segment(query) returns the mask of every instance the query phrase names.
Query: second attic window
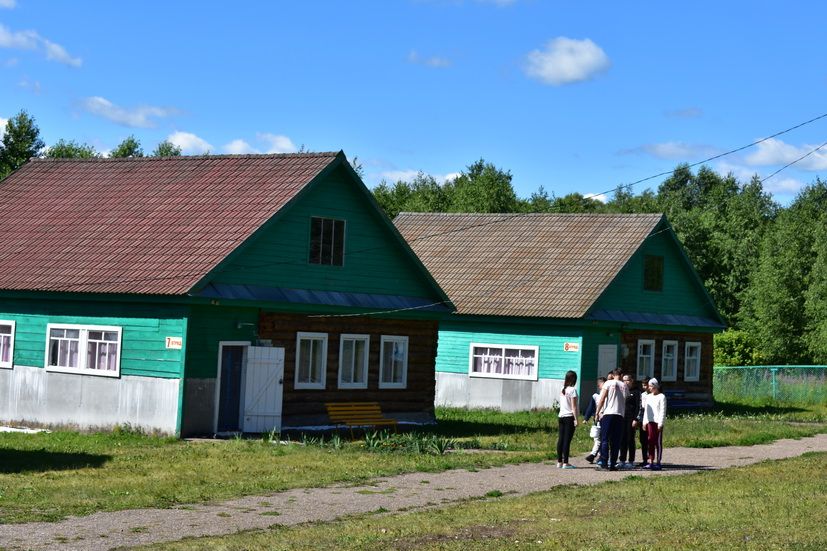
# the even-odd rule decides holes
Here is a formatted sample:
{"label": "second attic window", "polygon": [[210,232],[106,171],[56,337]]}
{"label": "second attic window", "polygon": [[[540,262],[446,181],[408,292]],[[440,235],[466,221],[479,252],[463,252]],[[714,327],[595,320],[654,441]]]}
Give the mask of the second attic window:
{"label": "second attic window", "polygon": [[309,263],[314,264],[343,266],[345,221],[327,218],[311,217]]}
{"label": "second attic window", "polygon": [[648,291],[663,291],[664,261],[663,256],[646,255],[644,259],[644,289]]}

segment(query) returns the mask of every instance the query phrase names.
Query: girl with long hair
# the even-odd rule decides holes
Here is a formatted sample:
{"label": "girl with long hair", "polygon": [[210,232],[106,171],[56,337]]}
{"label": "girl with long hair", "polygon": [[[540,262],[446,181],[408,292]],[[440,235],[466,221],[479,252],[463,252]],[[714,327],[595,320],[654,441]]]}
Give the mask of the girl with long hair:
{"label": "girl with long hair", "polygon": [[576,389],[577,375],[574,371],[569,370],[565,376],[564,383],[559,400],[558,431],[557,454],[557,468],[573,469],[575,467],[569,463],[570,444],[573,438],[575,428],[577,425],[578,398]]}

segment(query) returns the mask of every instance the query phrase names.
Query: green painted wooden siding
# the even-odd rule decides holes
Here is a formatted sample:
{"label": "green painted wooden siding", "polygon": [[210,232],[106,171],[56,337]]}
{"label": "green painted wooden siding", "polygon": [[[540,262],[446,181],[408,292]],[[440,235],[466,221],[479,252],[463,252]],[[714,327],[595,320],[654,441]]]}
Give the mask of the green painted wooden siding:
{"label": "green painted wooden siding", "polygon": [[47,335],[46,328],[49,323],[116,326],[122,328],[120,370],[121,375],[134,375],[167,378],[177,378],[183,375],[183,350],[166,350],[166,337],[185,337],[186,309],[182,307],[120,303],[105,303],[43,300],[33,301],[4,299],[0,304],[0,319],[15,321],[14,364],[44,368]]}
{"label": "green painted wooden siding", "polygon": [[240,341],[253,342],[256,337],[259,322],[258,309],[222,306],[192,306],[188,326],[186,378],[213,378],[217,376],[218,347],[220,341]]}
{"label": "green painted wooden siding", "polygon": [[[340,171],[317,183],[303,195],[254,243],[213,277],[212,281],[231,284],[247,284],[274,287],[396,295],[439,299],[422,273],[403,249],[355,183]],[[324,217],[346,220],[344,266],[313,265],[308,262],[311,217]]]}
{"label": "green painted wooden siding", "polygon": [[468,373],[470,343],[539,346],[539,359],[538,374],[539,378],[563,379],[566,371],[573,370],[580,374],[581,352],[564,352],[564,342],[576,342],[582,346],[580,331],[514,323],[510,323],[506,320],[496,324],[489,324],[470,321],[466,322],[455,320],[440,323],[436,370],[440,372]]}
{"label": "green painted wooden siding", "polygon": [[[617,310],[663,314],[682,314],[715,318],[716,315],[703,291],[698,284],[671,236],[665,231],[647,239],[596,302],[592,309]],[[646,291],[643,287],[644,255],[659,255],[664,257],[664,279],[662,291]]]}

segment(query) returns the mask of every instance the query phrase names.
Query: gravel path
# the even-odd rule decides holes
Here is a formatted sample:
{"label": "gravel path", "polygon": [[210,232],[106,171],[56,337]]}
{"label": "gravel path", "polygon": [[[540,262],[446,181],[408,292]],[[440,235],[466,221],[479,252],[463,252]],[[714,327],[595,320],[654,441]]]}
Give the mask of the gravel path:
{"label": "gravel path", "polygon": [[144,509],[99,513],[52,523],[44,522],[0,525],[0,546],[9,549],[105,550],[118,547],[178,540],[185,537],[231,534],[238,531],[316,521],[331,521],[343,516],[385,510],[392,512],[412,509],[443,506],[464,499],[483,496],[494,490],[514,495],[523,495],[566,484],[595,484],[609,480],[618,480],[631,475],[664,476],[746,465],[764,460],[795,457],[809,451],[827,452],[827,433],[797,440],[783,440],[764,445],[702,449],[674,448],[665,450],[664,470],[654,473],[640,470],[613,472],[597,471],[579,458],[573,463],[581,468],[570,470],[557,470],[554,464],[530,463],[485,469],[475,472],[455,470],[438,473],[415,473],[374,480],[373,484],[353,487],[337,486],[312,489],[299,489],[263,496],[254,496],[211,504],[175,507],[170,509]]}

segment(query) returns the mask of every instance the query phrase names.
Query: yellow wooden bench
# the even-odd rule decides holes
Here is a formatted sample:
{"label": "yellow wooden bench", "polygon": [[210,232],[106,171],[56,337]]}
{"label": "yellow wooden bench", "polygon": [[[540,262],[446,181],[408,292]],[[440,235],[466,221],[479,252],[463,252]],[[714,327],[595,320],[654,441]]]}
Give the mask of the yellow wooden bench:
{"label": "yellow wooden bench", "polygon": [[386,418],[382,413],[380,405],[376,402],[338,402],[334,403],[326,403],[327,413],[332,423],[348,426],[352,431],[354,427],[373,426],[388,426],[393,427],[395,431],[398,423],[395,419]]}

